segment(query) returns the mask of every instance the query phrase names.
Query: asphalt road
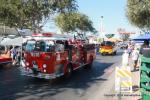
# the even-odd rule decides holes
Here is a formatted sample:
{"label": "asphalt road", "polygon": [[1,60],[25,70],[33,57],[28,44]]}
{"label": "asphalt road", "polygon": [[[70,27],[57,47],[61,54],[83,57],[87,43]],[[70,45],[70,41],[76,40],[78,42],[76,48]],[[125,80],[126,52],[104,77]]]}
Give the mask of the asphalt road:
{"label": "asphalt road", "polygon": [[0,68],[0,100],[86,100],[96,91],[98,86],[105,82],[111,73],[114,69],[113,67],[121,62],[121,56],[122,52],[118,52],[116,56],[105,56],[97,55],[97,57],[93,64],[93,66],[91,70],[87,70],[83,69],[83,68],[74,72],[71,78],[67,79],[60,78],[55,80],[50,81],[42,79],[39,79],[23,76],[20,75],[20,72],[18,67],[6,68]]}

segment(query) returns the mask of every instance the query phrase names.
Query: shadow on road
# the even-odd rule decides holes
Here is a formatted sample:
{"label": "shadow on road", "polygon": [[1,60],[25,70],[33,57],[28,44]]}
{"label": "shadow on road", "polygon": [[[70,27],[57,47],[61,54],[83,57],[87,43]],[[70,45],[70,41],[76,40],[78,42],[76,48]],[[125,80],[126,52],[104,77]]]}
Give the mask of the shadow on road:
{"label": "shadow on road", "polygon": [[0,99],[7,100],[11,100],[20,99],[26,97],[30,97],[35,96],[40,100],[45,97],[48,96],[53,96],[59,93],[61,93],[67,91],[68,89],[72,89],[74,90],[78,89],[85,90],[87,89],[94,84],[98,83],[99,82],[103,82],[107,80],[100,77],[104,74],[104,70],[112,65],[114,63],[102,63],[95,61],[91,70],[80,69],[74,72],[71,78],[67,79],[59,78],[51,81],[47,80],[34,78],[23,76],[21,76],[18,67],[14,67],[9,69],[0,69]]}

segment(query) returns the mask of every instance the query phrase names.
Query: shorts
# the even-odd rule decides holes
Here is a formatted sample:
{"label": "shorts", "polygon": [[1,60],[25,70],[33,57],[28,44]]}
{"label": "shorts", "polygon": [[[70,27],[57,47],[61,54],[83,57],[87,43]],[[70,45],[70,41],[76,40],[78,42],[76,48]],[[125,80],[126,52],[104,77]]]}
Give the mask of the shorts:
{"label": "shorts", "polygon": [[13,55],[12,59],[15,60],[16,59],[16,55]]}

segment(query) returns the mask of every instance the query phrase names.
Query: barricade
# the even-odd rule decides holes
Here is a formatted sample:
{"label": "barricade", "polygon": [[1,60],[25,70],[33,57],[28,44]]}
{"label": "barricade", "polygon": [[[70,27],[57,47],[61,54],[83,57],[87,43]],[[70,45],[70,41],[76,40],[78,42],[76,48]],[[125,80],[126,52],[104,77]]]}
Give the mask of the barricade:
{"label": "barricade", "polygon": [[130,92],[131,94],[132,90],[132,74],[130,69],[132,69],[128,66],[124,67],[119,67],[121,68],[117,67],[116,66],[115,75],[115,91],[118,92]]}

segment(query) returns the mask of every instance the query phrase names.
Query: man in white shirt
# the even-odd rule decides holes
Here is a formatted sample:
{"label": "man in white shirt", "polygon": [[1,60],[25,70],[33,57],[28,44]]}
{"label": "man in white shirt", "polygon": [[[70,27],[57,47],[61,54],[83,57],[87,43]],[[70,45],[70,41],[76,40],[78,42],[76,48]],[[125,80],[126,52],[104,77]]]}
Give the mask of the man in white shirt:
{"label": "man in white shirt", "polygon": [[137,65],[139,56],[139,52],[135,46],[134,49],[132,52],[132,59],[134,62],[134,70],[136,70]]}

